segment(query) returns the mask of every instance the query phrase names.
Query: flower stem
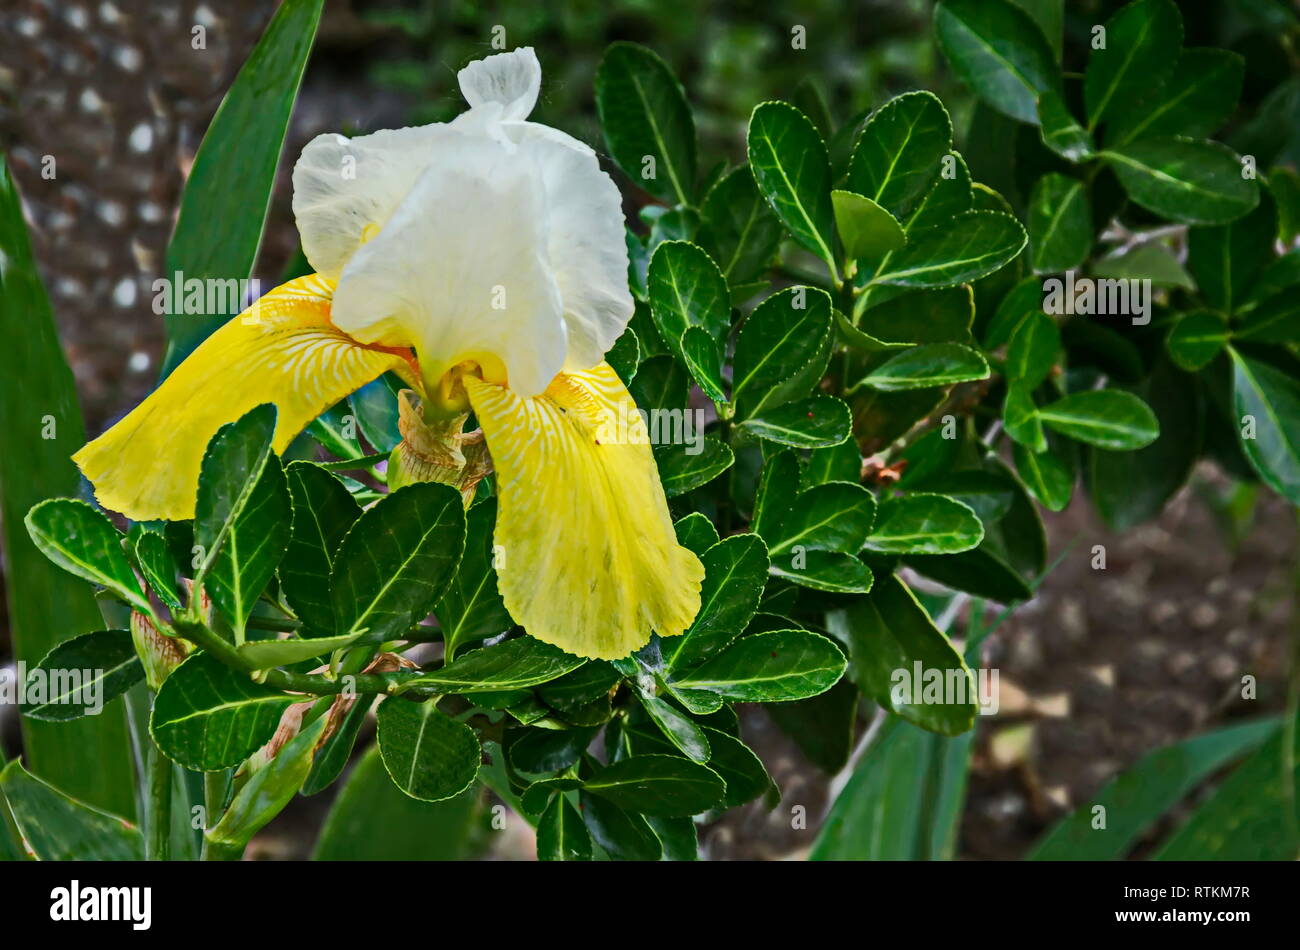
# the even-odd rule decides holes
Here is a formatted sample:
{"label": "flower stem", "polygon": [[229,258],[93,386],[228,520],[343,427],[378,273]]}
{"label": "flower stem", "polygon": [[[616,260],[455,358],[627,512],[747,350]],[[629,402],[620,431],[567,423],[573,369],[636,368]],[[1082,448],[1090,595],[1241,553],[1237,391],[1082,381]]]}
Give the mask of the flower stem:
{"label": "flower stem", "polygon": [[148,776],[149,809],[148,814],[147,858],[153,861],[170,861],[171,813],[173,776],[172,765],[156,746],[151,744],[149,751]]}

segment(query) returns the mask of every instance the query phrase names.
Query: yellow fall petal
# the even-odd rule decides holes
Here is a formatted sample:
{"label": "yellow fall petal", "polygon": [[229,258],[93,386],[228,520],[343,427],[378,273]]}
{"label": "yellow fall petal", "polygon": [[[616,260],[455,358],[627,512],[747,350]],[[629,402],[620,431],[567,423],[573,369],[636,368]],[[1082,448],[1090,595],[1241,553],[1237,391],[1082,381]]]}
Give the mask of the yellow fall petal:
{"label": "yellow fall petal", "polygon": [[361,345],[329,323],[333,282],[319,275],[309,275],[279,286],[213,333],[157,389],[115,426],[72,456],[92,485],[102,506],[137,520],[193,518],[199,472],[206,445],[219,428],[262,403],[273,402],[279,411],[272,449],[280,453],[313,418],[342,398],[389,370],[395,370],[412,388],[421,388],[409,351]]}
{"label": "yellow fall petal", "polygon": [[582,657],[620,659],[648,642],[652,630],[662,636],[682,635],[699,610],[703,566],[694,553],[678,544],[650,446],[643,438],[619,438],[619,420],[637,420],[634,402],[613,370],[604,362],[590,371],[559,374],[541,396],[525,399],[503,387],[468,377],[463,380],[492,457],[500,500],[494,539],[505,555],[498,571],[500,592],[510,613],[531,635]]}

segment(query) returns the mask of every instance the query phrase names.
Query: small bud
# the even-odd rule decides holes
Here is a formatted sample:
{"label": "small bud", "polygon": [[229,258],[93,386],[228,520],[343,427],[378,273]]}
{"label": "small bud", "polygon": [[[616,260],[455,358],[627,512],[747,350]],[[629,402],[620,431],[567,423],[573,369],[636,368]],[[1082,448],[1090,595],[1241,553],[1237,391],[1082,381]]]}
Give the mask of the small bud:
{"label": "small bud", "polygon": [[132,610],[129,625],[135,647],[145,671],[146,682],[150,689],[157,690],[170,673],[186,658],[193,648],[189,642],[176,637],[170,637],[160,632],[145,614]]}

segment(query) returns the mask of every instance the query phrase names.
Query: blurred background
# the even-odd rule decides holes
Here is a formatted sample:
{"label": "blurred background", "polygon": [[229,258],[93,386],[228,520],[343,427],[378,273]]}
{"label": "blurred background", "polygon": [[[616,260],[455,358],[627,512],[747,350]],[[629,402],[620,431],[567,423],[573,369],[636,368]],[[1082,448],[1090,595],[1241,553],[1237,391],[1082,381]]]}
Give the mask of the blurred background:
{"label": "blurred background", "polygon": [[[1045,511],[1052,557],[1069,545],[1108,547],[1108,569],[1094,572],[1085,556],[1068,558],[995,636],[987,665],[1001,669],[1002,707],[999,716],[982,719],[959,853],[966,858],[1018,858],[1050,823],[1144,753],[1226,721],[1281,708],[1293,606],[1297,528],[1288,506],[1205,467],[1158,520],[1119,537],[1106,533],[1081,496],[1060,515]],[[274,0],[3,0],[0,4],[0,139],[23,195],[35,249],[77,384],[91,437],[139,402],[156,381],[165,335],[150,303],[185,176],[212,113],[276,7]],[[608,42],[627,38],[652,47],[678,74],[694,107],[705,166],[744,160],[744,128],[753,105],[767,98],[798,98],[810,77],[839,124],[907,89],[930,88],[949,106],[961,142],[974,108],[970,94],[950,75],[933,41],[929,0],[701,4],[670,0],[480,3],[445,0],[329,0],[292,121],[256,277],[273,287],[300,253],[289,207],[289,171],[303,144],[322,131],[355,133],[449,119],[464,109],[454,73],[468,61],[491,53],[494,30],[504,29],[505,46],[536,46],[545,74],[535,119],[562,128],[602,151],[593,98],[592,75]],[[1280,162],[1300,160],[1300,97],[1293,9],[1275,0],[1183,3],[1187,44],[1233,48],[1247,59],[1242,116],[1280,85],[1297,105],[1292,127],[1268,130]],[[788,812],[753,804],[707,829],[701,840],[710,857],[796,857],[812,836],[790,830]],[[830,783],[761,712],[751,712],[745,735],[767,763],[788,801],[805,803],[812,823],[824,808]],[[327,802],[312,800],[285,814],[257,846],[266,857],[305,856]],[[1090,30],[1120,3],[1067,2],[1065,62],[1083,63]],[[19,750],[12,707],[0,706],[0,736],[11,755]],[[532,843],[494,837],[493,857],[529,856]],[[1243,675],[1259,680],[1258,700],[1240,699]],[[0,663],[9,661],[7,622],[0,610]],[[648,197],[628,187],[629,219]],[[806,29],[807,49],[791,48],[795,26]],[[56,177],[42,177],[46,156],[54,156]]]}

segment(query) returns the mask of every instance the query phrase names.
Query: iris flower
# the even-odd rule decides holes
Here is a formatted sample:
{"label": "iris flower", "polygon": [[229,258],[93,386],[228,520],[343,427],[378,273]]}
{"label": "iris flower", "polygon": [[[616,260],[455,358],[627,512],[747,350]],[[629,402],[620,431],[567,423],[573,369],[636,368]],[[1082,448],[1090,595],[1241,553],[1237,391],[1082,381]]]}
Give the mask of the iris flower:
{"label": "iris flower", "polygon": [[532,49],[524,48],[471,63],[457,75],[469,109],[449,123],[382,131],[352,139],[327,133],[308,143],[295,167],[293,208],[306,256],[317,273],[287,282],[215,331],[137,409],[74,456],[103,506],[135,519],[192,519],[204,446],[219,427],[267,401],[279,408],[272,448],[280,453],[313,418],[351,392],[390,370],[419,395],[416,404],[432,431],[456,431],[472,409],[495,468],[499,504],[494,541],[504,555],[497,575],[506,609],[531,635],[584,657],[617,659],[648,643],[652,630],[667,637],[684,633],[699,609],[703,565],[693,553],[678,544],[650,448],[643,440],[600,440],[612,420],[634,418],[635,405],[604,357],[633,314],[620,194],[589,147],[559,130],[526,120],[538,97],[542,70]]}

